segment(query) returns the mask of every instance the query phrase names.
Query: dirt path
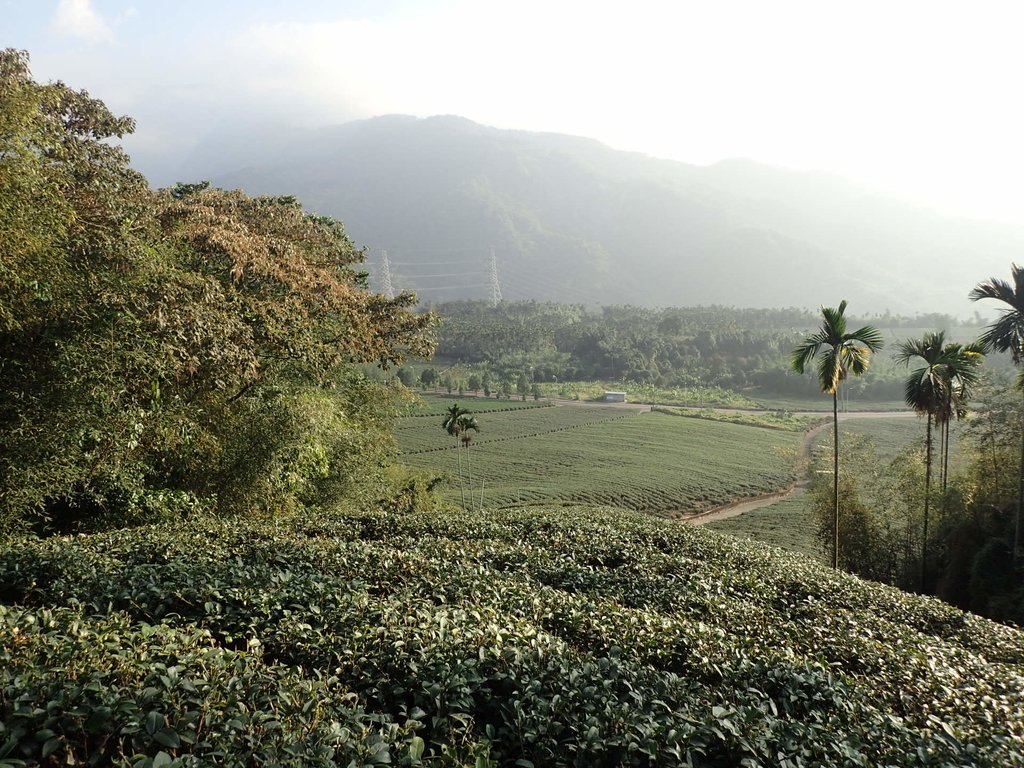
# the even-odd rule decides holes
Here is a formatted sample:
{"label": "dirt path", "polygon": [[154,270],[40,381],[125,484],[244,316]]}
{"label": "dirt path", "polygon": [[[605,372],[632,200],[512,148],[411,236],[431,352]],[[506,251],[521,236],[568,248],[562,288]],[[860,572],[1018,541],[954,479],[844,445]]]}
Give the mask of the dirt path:
{"label": "dirt path", "polygon": [[[696,513],[680,510],[672,510],[662,514],[670,518],[693,524],[704,524],[741,515],[773,504],[783,499],[800,496],[806,492],[810,483],[810,478],[806,476],[778,491],[740,499]],[[640,412],[652,410],[653,405],[636,403],[614,403],[544,398],[555,406],[597,406],[631,410]],[[917,415],[911,411],[853,411],[839,414],[839,422],[855,419],[911,418]],[[806,431],[800,445],[799,458],[802,462],[809,462],[812,443],[822,430],[832,427],[828,412],[820,412],[825,420]],[[771,409],[712,408],[708,410],[722,413],[737,414],[767,412]],[[678,408],[697,411],[701,408],[672,406]],[[466,393],[465,397],[477,397]],[[434,390],[442,394],[444,390]]]}
{"label": "dirt path", "polygon": [[[807,492],[811,479],[806,475],[802,479],[778,491],[738,500],[691,515],[676,517],[684,522],[700,525],[741,515],[770,505],[787,498],[797,497]],[[831,427],[831,421],[827,421],[813,427],[806,432],[801,442],[799,457],[803,461],[810,461],[810,450],[814,440],[820,432]],[[897,417],[903,418],[916,416],[914,412],[857,412],[839,414],[839,421],[862,418],[872,419]]]}

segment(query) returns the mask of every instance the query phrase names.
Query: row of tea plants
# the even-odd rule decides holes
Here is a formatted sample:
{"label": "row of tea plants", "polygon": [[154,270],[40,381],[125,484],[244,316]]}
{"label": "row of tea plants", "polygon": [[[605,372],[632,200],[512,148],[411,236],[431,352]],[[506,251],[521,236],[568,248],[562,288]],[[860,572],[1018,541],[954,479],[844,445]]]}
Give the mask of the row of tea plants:
{"label": "row of tea plants", "polygon": [[628,512],[593,507],[427,515],[368,511],[271,521],[202,521],[101,534],[8,541],[0,550],[0,765],[361,765],[594,766],[649,765],[751,766],[1024,765],[1024,633],[928,600],[870,584],[765,546]]}

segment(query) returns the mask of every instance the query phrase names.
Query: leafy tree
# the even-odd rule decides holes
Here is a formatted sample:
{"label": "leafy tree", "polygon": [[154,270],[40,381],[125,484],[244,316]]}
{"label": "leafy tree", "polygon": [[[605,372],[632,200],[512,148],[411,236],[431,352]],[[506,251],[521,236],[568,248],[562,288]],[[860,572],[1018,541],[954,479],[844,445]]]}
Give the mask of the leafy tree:
{"label": "leafy tree", "polygon": [[838,391],[850,372],[859,376],[867,370],[871,354],[884,346],[881,334],[872,326],[865,326],[853,332],[847,332],[845,313],[847,303],[844,299],[837,308],[821,307],[823,322],[818,332],[807,338],[792,351],[791,364],[794,371],[802,374],[810,361],[818,357],[817,375],[822,393],[833,395],[833,443],[834,447],[833,480],[834,495],[833,504],[833,531],[832,562],[833,568],[838,568],[839,562],[840,499],[839,466],[840,443],[838,428]]}
{"label": "leafy tree", "polygon": [[396,376],[403,385],[407,387],[412,387],[414,383],[414,374],[407,368],[402,367],[398,369]]}
{"label": "leafy tree", "polygon": [[420,379],[421,385],[425,388],[432,387],[436,382],[438,378],[437,372],[432,368],[425,368],[420,375]]}
{"label": "leafy tree", "polygon": [[932,470],[932,423],[945,421],[952,417],[953,405],[960,406],[969,387],[978,381],[975,359],[977,353],[964,352],[962,345],[945,343],[945,333],[940,331],[926,334],[922,339],[904,341],[898,345],[895,361],[908,366],[912,360],[919,359],[924,365],[912,371],[905,383],[905,400],[908,406],[926,417],[925,466],[925,484],[920,587],[922,592],[926,589],[928,533]]}
{"label": "leafy tree", "polygon": [[516,385],[516,391],[520,396],[524,402],[529,389],[529,381],[525,371],[521,371],[518,375]]}
{"label": "leafy tree", "polygon": [[431,316],[411,314],[416,299],[408,293],[391,300],[367,291],[361,256],[337,221],[307,214],[292,198],[253,198],[195,183],[153,193],[113,140],[133,130],[131,119],[112,115],[103,103],[60,83],[42,86],[32,81],[26,55],[10,50],[0,53],[0,473],[0,524],[80,528],[102,518],[113,524],[184,512],[199,504],[237,511],[326,501],[326,493],[364,475],[354,465],[377,466],[388,441],[360,437],[380,434],[388,406],[386,393],[353,375],[352,363],[376,363],[384,367],[431,351]]}
{"label": "leafy tree", "polygon": [[[1020,396],[1003,376],[990,371],[975,395],[971,418],[967,423],[965,433],[976,452],[973,471],[978,481],[980,500],[985,505],[1000,507],[1008,503],[1012,505],[1015,498],[1017,453],[1019,449],[1019,441],[1024,422],[1019,402]],[[1007,477],[1007,469],[1013,466],[1013,477]]]}
{"label": "leafy tree", "polygon": [[475,373],[469,375],[467,387],[472,391],[476,392],[481,389],[481,379],[479,375]]}
{"label": "leafy tree", "polygon": [[[988,327],[978,340],[985,350],[993,349],[1002,352],[1009,352],[1015,365],[1020,366],[1024,360],[1024,268],[1014,264],[1010,267],[1012,283],[995,277],[990,278],[978,284],[968,295],[971,300],[995,299],[1006,305],[998,319]],[[1022,508],[1024,504],[1024,431],[1022,429],[1020,457],[1017,484],[1017,496],[1014,531],[1013,554],[1015,562],[1019,557]]]}

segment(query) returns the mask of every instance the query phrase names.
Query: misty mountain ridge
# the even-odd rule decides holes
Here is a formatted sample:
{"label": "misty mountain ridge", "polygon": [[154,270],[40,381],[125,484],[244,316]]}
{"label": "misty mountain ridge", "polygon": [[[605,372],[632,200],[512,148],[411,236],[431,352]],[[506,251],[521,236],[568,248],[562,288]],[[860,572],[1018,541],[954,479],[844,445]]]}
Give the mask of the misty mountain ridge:
{"label": "misty mountain ridge", "polygon": [[393,288],[417,290],[424,302],[489,296],[489,254],[495,253],[502,297],[600,304],[627,303],[651,306],[714,304],[749,307],[831,305],[846,297],[857,314],[878,311],[972,313],[966,294],[981,279],[1009,274],[1009,264],[1024,257],[1024,226],[956,218],[901,201],[831,173],[792,170],[737,158],[703,167],[612,149],[591,138],[490,128],[456,116],[421,118],[392,115],[317,129],[290,129],[280,126],[249,137],[211,135],[181,165],[181,179],[210,178],[214,184],[255,194],[294,195],[310,210],[340,218],[355,242],[368,248],[368,266],[379,289],[381,250],[388,250]]}

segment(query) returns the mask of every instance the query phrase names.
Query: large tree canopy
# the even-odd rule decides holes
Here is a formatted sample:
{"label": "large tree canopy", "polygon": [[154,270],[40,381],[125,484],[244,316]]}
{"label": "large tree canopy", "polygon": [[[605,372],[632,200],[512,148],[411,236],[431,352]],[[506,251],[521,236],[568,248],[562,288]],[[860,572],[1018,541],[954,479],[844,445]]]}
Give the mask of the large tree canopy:
{"label": "large tree canopy", "polygon": [[194,184],[153,192],[113,140],[133,130],[131,119],[113,116],[103,103],[65,85],[34,83],[24,52],[0,52],[0,523],[146,513],[177,504],[262,505],[321,499],[326,485],[337,489],[365,473],[352,464],[374,445],[386,443],[364,437],[377,422],[367,406],[384,398],[354,372],[352,363],[398,364],[407,355],[430,354],[432,317],[412,314],[415,298],[407,293],[392,299],[370,293],[358,268],[362,258],[337,221],[309,214],[292,198],[256,198]]}

